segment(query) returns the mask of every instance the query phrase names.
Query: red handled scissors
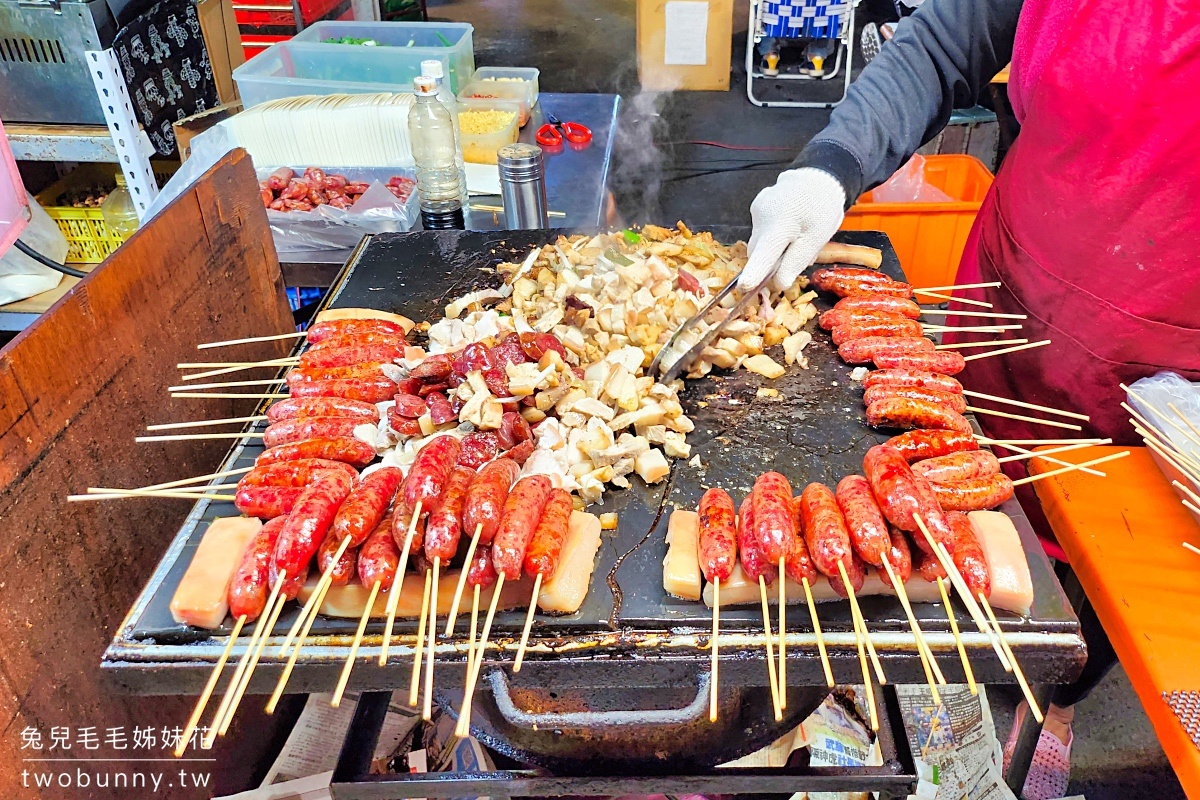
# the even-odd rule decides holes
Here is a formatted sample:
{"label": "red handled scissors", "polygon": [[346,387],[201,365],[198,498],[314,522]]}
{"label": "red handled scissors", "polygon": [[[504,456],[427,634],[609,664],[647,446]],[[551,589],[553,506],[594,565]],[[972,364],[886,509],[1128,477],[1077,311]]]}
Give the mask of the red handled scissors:
{"label": "red handled scissors", "polygon": [[550,148],[562,146],[564,139],[574,144],[585,145],[591,141],[593,137],[592,131],[587,127],[577,122],[563,122],[550,113],[544,114],[548,121],[539,128],[535,137],[537,143]]}

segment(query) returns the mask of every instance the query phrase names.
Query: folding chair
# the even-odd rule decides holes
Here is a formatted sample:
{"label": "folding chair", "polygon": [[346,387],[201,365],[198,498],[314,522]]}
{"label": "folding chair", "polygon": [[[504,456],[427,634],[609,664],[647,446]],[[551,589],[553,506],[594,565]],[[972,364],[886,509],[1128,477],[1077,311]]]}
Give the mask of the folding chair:
{"label": "folding chair", "polygon": [[[831,108],[844,100],[851,80],[854,28],[854,8],[860,0],[751,0],[746,52],[747,96],[754,105],[762,107],[798,107]],[[781,73],[775,76],[764,75],[759,66],[758,44],[765,38],[790,39],[832,39],[836,41],[834,69],[819,76]],[[823,81],[835,79],[840,73],[844,76],[841,96],[835,101],[812,102],[788,100],[761,100],[754,94],[754,80],[770,80]]]}

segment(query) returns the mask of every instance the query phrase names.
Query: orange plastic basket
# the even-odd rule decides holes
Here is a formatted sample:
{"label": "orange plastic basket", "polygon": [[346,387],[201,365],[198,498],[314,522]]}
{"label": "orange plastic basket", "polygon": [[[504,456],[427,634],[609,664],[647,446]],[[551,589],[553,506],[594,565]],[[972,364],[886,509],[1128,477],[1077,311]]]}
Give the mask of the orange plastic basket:
{"label": "orange plastic basket", "polygon": [[924,174],[927,182],[955,198],[954,202],[924,203],[874,203],[871,192],[864,193],[847,213],[841,227],[845,230],[880,230],[888,234],[909,281],[917,288],[952,284],[968,237],[977,213],[994,177],[981,161],[970,155],[948,154],[925,156]]}

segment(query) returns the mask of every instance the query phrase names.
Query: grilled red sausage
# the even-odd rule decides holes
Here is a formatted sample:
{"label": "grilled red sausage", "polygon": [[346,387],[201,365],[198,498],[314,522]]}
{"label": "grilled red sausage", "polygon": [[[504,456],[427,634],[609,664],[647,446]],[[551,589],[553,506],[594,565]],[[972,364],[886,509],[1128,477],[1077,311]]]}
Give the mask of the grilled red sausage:
{"label": "grilled red sausage", "polygon": [[492,543],[493,559],[497,573],[514,582],[520,578],[525,554],[553,488],[550,479],[543,475],[531,475],[521,479],[513,486],[506,499],[499,526]]}
{"label": "grilled red sausage", "polygon": [[272,519],[289,513],[303,491],[303,487],[263,486],[247,486],[236,489],[234,504],[244,514],[262,519]]}
{"label": "grilled red sausage", "polygon": [[902,299],[909,299],[914,295],[911,285],[901,282],[890,281],[886,283],[869,283],[850,280],[837,280],[833,291],[841,297],[890,297]]}
{"label": "grilled red sausage", "polygon": [[955,452],[978,450],[978,444],[973,435],[957,431],[943,430],[913,430],[890,439],[886,444],[898,450],[906,461],[913,462],[940,456]]}
{"label": "grilled red sausage", "polygon": [[262,526],[243,554],[241,561],[229,587],[228,598],[230,612],[235,619],[245,614],[248,622],[256,620],[263,612],[270,590],[269,570],[279,534],[285,522],[285,517],[276,517]]}
{"label": "grilled red sausage", "polygon": [[895,337],[881,336],[871,336],[843,342],[838,348],[839,357],[844,361],[851,364],[865,364],[874,361],[877,356],[883,354],[901,355],[934,352],[935,346],[932,340],[918,336]]}
{"label": "grilled red sausage", "polygon": [[[936,541],[948,541],[950,537],[949,527],[942,512],[930,495],[928,484],[914,475],[898,450],[886,445],[878,445],[870,449],[864,458],[864,471],[884,515],[891,524],[904,531],[919,531],[913,514],[919,514]],[[914,533],[914,541],[924,550],[928,546],[921,533]]]}
{"label": "grilled red sausage", "polygon": [[472,537],[477,527],[482,526],[480,540],[481,544],[490,544],[498,528],[508,494],[510,489],[519,476],[520,468],[515,462],[507,458],[500,458],[487,464],[477,473],[468,490],[464,505],[462,517],[463,529]]}
{"label": "grilled red sausage", "polygon": [[923,328],[919,322],[903,317],[897,317],[893,320],[856,320],[843,325],[836,326],[832,332],[832,338],[835,345],[840,345],[847,341],[875,336],[890,337],[908,337],[917,338],[923,336]]}
{"label": "grilled red sausage", "polygon": [[420,502],[422,514],[433,513],[440,504],[442,494],[459,454],[461,447],[459,440],[452,435],[441,435],[427,442],[418,452],[411,467],[404,485],[404,496],[407,507],[414,510]]}
{"label": "grilled red sausage", "polygon": [[[907,536],[902,532],[892,527],[889,531],[890,544],[884,556],[894,571],[901,584],[908,581],[912,572],[912,555]],[[881,564],[878,571],[880,578],[884,585],[895,588],[886,570]]]}
{"label": "grilled red sausage", "polygon": [[912,464],[913,473],[925,478],[933,484],[946,483],[986,477],[997,474],[1001,471],[1000,463],[994,454],[986,450],[975,450],[955,453],[921,461]]}
{"label": "grilled red sausage", "polygon": [[770,563],[776,565],[785,560],[792,548],[792,541],[796,534],[795,519],[791,486],[782,474],[773,471],[764,473],[757,478],[751,494],[752,508],[752,522],[751,537],[758,543],[764,558]]}
{"label": "grilled red sausage", "polygon": [[[391,519],[391,530],[394,542],[398,549],[402,554],[412,521],[412,512],[406,505],[401,494],[396,501],[396,508]],[[425,522],[423,518],[417,520],[410,546],[410,557],[423,552],[423,544],[425,532]]]}
{"label": "grilled red sausage", "polygon": [[1002,473],[945,483],[931,484],[933,492],[942,508],[948,511],[971,511],[995,508],[1012,497],[1014,493],[1014,487],[1012,481]]}
{"label": "grilled red sausage", "polygon": [[381,319],[341,319],[315,323],[307,330],[307,342],[312,343],[318,343],[333,336],[354,335],[372,333],[405,336],[403,326],[393,321]]}
{"label": "grilled red sausage", "polygon": [[403,335],[368,332],[370,333],[346,334],[336,336],[314,343],[310,341],[306,353],[359,346],[386,345],[400,348],[402,350],[406,343]]}
{"label": "grilled red sausage", "polygon": [[424,548],[427,558],[432,560],[439,557],[444,565],[452,559],[457,551],[462,530],[461,523],[461,516],[467,492],[475,476],[474,470],[456,465],[452,469],[438,508],[429,515],[424,543]]}
{"label": "grilled red sausage", "polygon": [[351,365],[325,368],[293,368],[287,373],[286,380],[290,388],[305,383],[310,383],[335,380],[362,380],[371,381],[383,375],[381,367],[384,362],[366,362]]}
{"label": "grilled red sausage", "polygon": [[[330,574],[331,585],[338,586],[346,585],[355,577],[359,551],[357,547],[347,546]],[[321,574],[325,574],[341,545],[341,540],[330,532],[326,534],[318,551],[316,563],[317,569]]]}
{"label": "grilled red sausage", "polygon": [[962,395],[953,393],[921,388],[901,388],[883,385],[878,385],[869,388],[865,391],[863,401],[865,406],[869,406],[879,400],[897,397],[934,403],[960,415],[966,413],[966,401]]}
{"label": "grilled red sausage", "polygon": [[848,475],[840,481],[835,492],[837,503],[844,517],[855,553],[867,563],[878,567],[891,544],[887,524],[871,490],[869,482],[861,475]]}
{"label": "grilled red sausage", "polygon": [[954,351],[944,350],[931,353],[908,354],[900,355],[880,354],[877,358],[873,359],[877,367],[884,369],[896,369],[933,372],[945,375],[955,375],[965,369],[966,362],[961,354]]}
{"label": "grilled red sausage", "polygon": [[361,401],[337,397],[297,397],[280,400],[267,409],[268,422],[273,423],[288,419],[307,417],[351,417],[360,419],[364,422],[376,423],[381,419],[378,409],[374,404]]}
{"label": "grilled red sausage", "polygon": [[310,459],[323,459],[342,462],[360,468],[371,462],[375,456],[374,448],[359,440],[347,437],[329,439],[317,438],[276,446],[263,451],[256,459],[256,465],[268,465],[280,462]]}
{"label": "grilled red sausage", "polygon": [[913,560],[917,571],[926,582],[934,583],[939,578],[946,579],[948,576],[935,554],[919,549],[912,553]]}
{"label": "grilled red sausage", "polygon": [[713,487],[707,490],[701,498],[699,506],[699,559],[702,572],[707,582],[719,582],[728,579],[736,562],[737,549],[736,511],[732,498],[722,489]]}
{"label": "grilled red sausage", "polygon": [[400,556],[400,552],[392,536],[390,520],[384,519],[369,535],[359,551],[357,566],[359,579],[362,585],[369,589],[378,582],[382,591],[390,590],[397,575]]}
{"label": "grilled red sausage", "polygon": [[271,566],[271,583],[286,569],[287,577],[282,594],[293,600],[298,594],[306,576],[309,564],[319,547],[340,507],[352,489],[352,480],[342,472],[326,471],[320,474],[313,483],[306,487],[289,515],[279,535]]}
{"label": "grilled red sausage", "polygon": [[809,281],[818,289],[824,291],[833,291],[832,287],[838,281],[852,281],[871,284],[881,284],[891,282],[891,278],[877,270],[840,266],[823,267],[813,271]]}
{"label": "grilled red sausage", "polygon": [[[813,562],[804,537],[797,527],[797,533],[793,538],[792,547],[785,562],[785,573],[792,581],[802,584],[806,579],[810,585],[817,579],[818,572]],[[793,501],[799,514],[799,496]]]}
{"label": "grilled red sausage", "polygon": [[983,550],[973,525],[965,514],[951,511],[947,515],[954,535],[953,546],[948,548],[955,566],[974,596],[981,594],[985,597],[990,597],[991,581],[990,570]]}
{"label": "grilled red sausage", "polygon": [[570,493],[562,489],[556,488],[551,490],[532,538],[527,548],[523,563],[525,572],[531,575],[542,575],[544,582],[554,577],[560,560],[573,509]]}
{"label": "grilled red sausage", "polygon": [[919,305],[911,300],[896,297],[876,296],[848,297],[840,299],[835,305],[833,310],[860,313],[871,313],[896,314],[911,319],[916,319],[921,315],[922,311]]}
{"label": "grilled red sausage", "polygon": [[848,570],[852,567],[853,551],[849,531],[835,495],[826,485],[811,482],[803,491],[800,498],[800,510],[805,539],[813,563],[820,572],[830,577],[839,576],[838,563],[842,563]]}
{"label": "grilled red sausage", "polygon": [[479,586],[483,589],[493,585],[496,581],[498,576],[494,564],[492,556],[492,549],[490,545],[479,545],[468,570],[467,584],[471,586]]}
{"label": "grilled red sausage", "polygon": [[350,538],[351,546],[358,547],[379,526],[392,502],[404,477],[402,470],[396,467],[386,467],[376,470],[365,477],[354,488],[339,510],[331,526],[330,532],[339,542],[343,538]]}
{"label": "grilled red sausage", "polygon": [[356,417],[306,417],[279,421],[268,426],[264,433],[263,442],[267,448],[310,439],[327,439],[353,436],[354,430],[357,426],[370,423]]}
{"label": "grilled red sausage", "polygon": [[331,469],[347,473],[352,478],[357,478],[358,472],[348,464],[342,462],[317,458],[310,458],[287,461],[281,461],[257,467],[241,477],[238,483],[238,489],[253,486],[302,487],[308,484],[320,470]]}
{"label": "grilled red sausage", "polygon": [[[866,564],[853,553],[851,553],[850,564],[846,571],[852,588],[856,593],[861,590],[865,582],[866,574]],[[830,586],[836,594],[842,597],[849,597],[849,593],[839,574],[829,577]]]}
{"label": "grilled red sausage", "polygon": [[301,369],[313,369],[336,368],[374,362],[391,363],[404,357],[403,345],[399,346],[392,344],[356,344],[339,347],[322,347],[304,352],[298,360],[297,367]]}
{"label": "grilled red sausage", "polygon": [[369,379],[343,379],[302,382],[290,385],[289,390],[292,398],[325,397],[338,397],[370,403],[379,403],[392,399],[397,392],[397,384],[381,373],[376,377]]}
{"label": "grilled red sausage", "polygon": [[894,396],[878,400],[866,408],[867,423],[873,427],[910,429],[946,429],[970,434],[972,430],[969,421],[963,416],[936,403],[925,400]]}
{"label": "grilled red sausage", "polygon": [[908,318],[898,315],[884,312],[866,311],[852,311],[835,307],[821,314],[818,320],[818,324],[823,330],[832,331],[841,326],[897,322]]}
{"label": "grilled red sausage", "polygon": [[949,393],[962,394],[964,388],[956,379],[938,373],[908,370],[888,369],[890,370],[876,370],[868,373],[863,382],[863,386],[867,389],[882,386],[900,389],[905,388],[912,388],[939,391]]}
{"label": "grilled red sausage", "polygon": [[742,569],[749,581],[757,583],[760,575],[767,584],[772,584],[778,575],[777,563],[768,562],[762,552],[761,545],[753,536],[753,510],[752,495],[748,495],[743,501],[739,509],[739,517],[737,547]]}

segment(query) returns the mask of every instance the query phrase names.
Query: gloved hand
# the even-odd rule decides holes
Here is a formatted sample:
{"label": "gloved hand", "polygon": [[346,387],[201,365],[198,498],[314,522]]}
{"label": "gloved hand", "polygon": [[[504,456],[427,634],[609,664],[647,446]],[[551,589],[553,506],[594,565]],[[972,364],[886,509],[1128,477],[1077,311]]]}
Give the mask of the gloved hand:
{"label": "gloved hand", "polygon": [[783,292],[794,283],[803,270],[812,264],[820,250],[838,229],[844,217],[845,190],[838,180],[828,173],[815,168],[806,167],[782,172],[774,185],[762,190],[751,205],[753,229],[748,245],[749,259],[738,280],[738,289],[750,291],[779,264],[770,288]]}

